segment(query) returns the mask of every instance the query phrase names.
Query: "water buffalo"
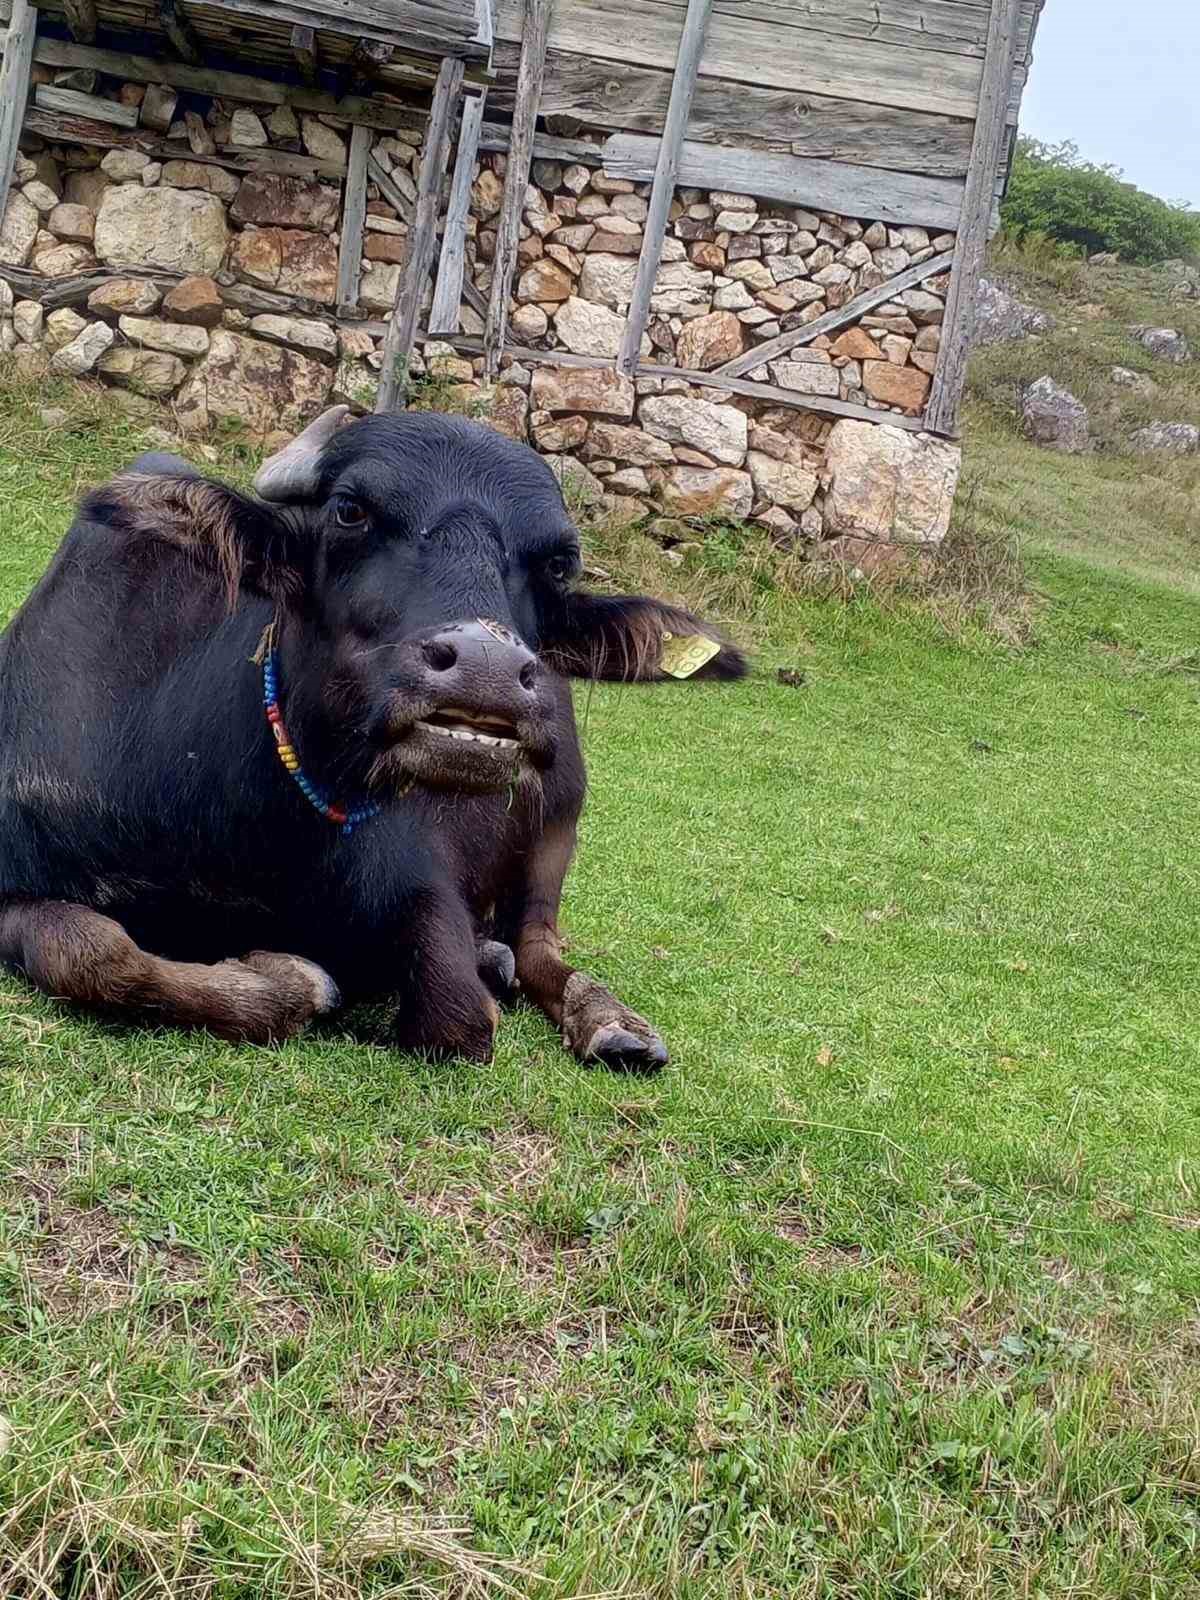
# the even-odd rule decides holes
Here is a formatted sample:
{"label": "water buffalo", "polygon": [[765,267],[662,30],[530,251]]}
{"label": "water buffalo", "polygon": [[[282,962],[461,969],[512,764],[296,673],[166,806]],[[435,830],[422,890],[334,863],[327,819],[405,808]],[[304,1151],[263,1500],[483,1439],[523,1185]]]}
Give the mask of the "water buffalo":
{"label": "water buffalo", "polygon": [[746,670],[742,654],[697,617],[650,598],[597,596],[580,589],[580,545],[552,470],[530,450],[470,421],[430,414],[345,420],[344,408],[328,413],[261,469],[252,498],[168,455],[149,455],[86,498],[47,571],[0,641],[0,957],[49,994],[110,1013],[135,1013],[245,1041],[280,1041],[341,1002],[394,996],[396,1045],[441,1056],[489,1059],[503,995],[515,984],[551,1018],[576,1056],[628,1067],[659,1065],[667,1054],[654,1029],[590,977],[563,963],[556,922],[586,785],[568,678],[659,679],[665,649],[693,648],[701,677],[736,678]]}

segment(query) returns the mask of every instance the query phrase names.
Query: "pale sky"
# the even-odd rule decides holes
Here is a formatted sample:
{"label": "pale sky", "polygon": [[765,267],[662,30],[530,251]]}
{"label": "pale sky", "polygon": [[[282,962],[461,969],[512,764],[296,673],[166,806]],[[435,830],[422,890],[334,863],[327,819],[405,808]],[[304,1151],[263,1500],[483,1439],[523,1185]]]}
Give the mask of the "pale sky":
{"label": "pale sky", "polygon": [[1127,180],[1170,201],[1187,201],[1200,210],[1200,2],[1191,0],[1046,0],[1035,43],[1033,68],[1022,106],[1021,131],[1049,142],[1073,138],[1085,158],[1098,163],[1112,162],[1123,169]]}

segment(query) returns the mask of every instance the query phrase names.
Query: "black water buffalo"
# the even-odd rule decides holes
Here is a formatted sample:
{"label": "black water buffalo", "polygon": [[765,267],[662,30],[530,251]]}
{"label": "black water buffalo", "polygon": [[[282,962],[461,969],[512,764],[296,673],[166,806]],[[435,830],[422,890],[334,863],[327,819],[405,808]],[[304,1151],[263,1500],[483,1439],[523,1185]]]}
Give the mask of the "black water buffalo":
{"label": "black water buffalo", "polygon": [[516,983],[558,1026],[575,1055],[627,1066],[658,1065],[667,1055],[654,1029],[592,979],[563,963],[556,926],[562,883],[572,856],[586,784],[567,677],[659,679],[665,650],[694,649],[700,677],[740,677],[745,660],[705,622],[650,598],[595,596],[579,589],[580,545],[552,471],[530,450],[466,420],[424,414],[346,421],[335,409],[264,466],[253,499],[169,456],[151,455],[85,499],[51,565],[0,641],[0,957],[50,994],[109,1012],[130,1011],[244,1040],[279,1041],[340,1001],[396,996],[394,1038],[400,1047],[487,1060],[499,1017],[494,997]]}

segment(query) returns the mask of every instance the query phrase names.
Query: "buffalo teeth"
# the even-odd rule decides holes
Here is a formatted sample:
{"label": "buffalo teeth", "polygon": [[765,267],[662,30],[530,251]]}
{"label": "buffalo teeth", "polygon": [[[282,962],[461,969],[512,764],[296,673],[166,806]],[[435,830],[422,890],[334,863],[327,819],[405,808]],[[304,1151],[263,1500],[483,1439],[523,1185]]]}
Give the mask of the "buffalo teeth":
{"label": "buffalo teeth", "polygon": [[516,749],[518,741],[500,736],[487,735],[464,727],[448,727],[443,725],[422,721],[421,725],[425,730],[433,732],[441,736],[464,742],[477,742],[489,746],[504,749]]}

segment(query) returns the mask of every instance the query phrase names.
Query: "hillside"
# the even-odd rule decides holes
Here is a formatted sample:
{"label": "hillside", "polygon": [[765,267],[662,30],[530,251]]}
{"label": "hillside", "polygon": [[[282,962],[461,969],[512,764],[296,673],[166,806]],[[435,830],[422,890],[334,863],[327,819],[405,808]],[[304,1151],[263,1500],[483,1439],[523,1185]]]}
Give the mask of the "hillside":
{"label": "hillside", "polygon": [[[971,365],[965,426],[967,483],[990,523],[1016,532],[1029,555],[1054,554],[1117,574],[1200,590],[1200,456],[1136,455],[1129,442],[1134,431],[1156,421],[1200,423],[1200,300],[1172,292],[1179,275],[1160,269],[1097,265],[1002,247],[995,251],[989,270],[1023,300],[1055,317],[1053,332],[979,349]],[[1086,405],[1093,448],[1085,455],[1067,455],[1032,444],[1021,429],[1021,391],[1046,373]],[[1195,355],[1177,366],[1149,354],[1128,331],[1135,325],[1174,328],[1186,336]],[[1152,388],[1120,386],[1110,375],[1117,366],[1148,380]]]}

